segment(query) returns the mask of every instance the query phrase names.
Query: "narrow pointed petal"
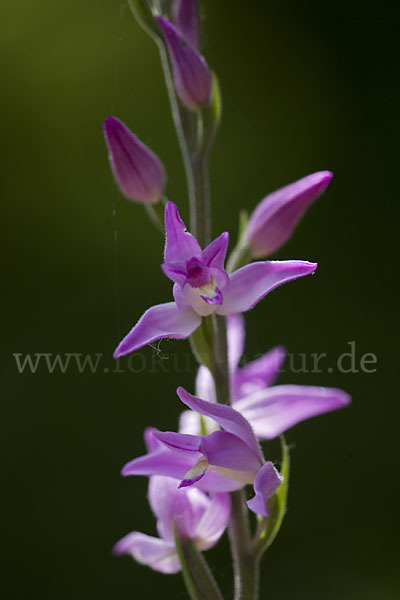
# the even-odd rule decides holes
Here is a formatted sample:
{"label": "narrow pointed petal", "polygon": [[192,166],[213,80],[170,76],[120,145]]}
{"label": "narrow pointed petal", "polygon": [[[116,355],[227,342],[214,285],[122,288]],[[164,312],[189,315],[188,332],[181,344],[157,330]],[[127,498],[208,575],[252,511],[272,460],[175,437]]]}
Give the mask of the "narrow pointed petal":
{"label": "narrow pointed petal", "polygon": [[[202,454],[189,454],[186,456],[171,451],[164,446],[163,450],[141,456],[127,463],[123,468],[121,472],[122,476],[144,476],[149,477],[155,475],[162,475],[176,479],[176,487],[184,479],[185,475],[193,466],[196,461],[204,457]],[[214,471],[205,473],[201,480],[195,486],[203,491],[212,492],[228,492],[240,489],[243,485],[242,483],[225,477]]]}
{"label": "narrow pointed petal", "polygon": [[209,267],[213,267],[222,270],[224,270],[225,259],[229,241],[229,234],[226,232],[224,232],[210,243],[203,251],[202,258],[205,264]]}
{"label": "narrow pointed petal", "polygon": [[178,453],[170,451],[164,448],[155,452],[138,457],[127,463],[122,469],[121,474],[125,476],[137,475],[142,476],[162,475],[180,480],[182,480],[187,472],[191,469],[195,461],[200,459],[204,456],[200,453],[186,456]]}
{"label": "narrow pointed petal", "polygon": [[184,223],[180,217],[177,207],[173,202],[167,202],[165,209],[165,220],[166,240],[164,254],[164,259],[165,263],[185,263],[194,257],[201,257],[201,249],[196,239],[188,232]]}
{"label": "narrow pointed petal", "polygon": [[267,196],[256,208],[250,218],[246,232],[246,237],[253,257],[258,258],[269,256],[281,247],[291,236],[296,226],[307,209],[325,190],[334,175],[328,171],[322,171],[307,176]]}
{"label": "narrow pointed petal", "polygon": [[350,396],[340,389],[311,386],[281,385],[261,390],[235,403],[235,408],[243,414],[251,424],[255,433],[259,439],[265,440],[274,438],[298,423],[311,417],[342,408],[348,406],[351,401]]}
{"label": "narrow pointed petal", "polygon": [[104,124],[104,134],[109,153],[109,158],[114,176],[123,194],[130,199],[142,203],[156,203],[162,195],[165,184],[165,171],[157,156],[137,138],[121,121],[114,117],[108,117]]}
{"label": "narrow pointed petal", "polygon": [[113,551],[115,555],[129,554],[138,562],[148,566],[157,571],[168,574],[179,572],[181,568],[178,556],[175,549],[175,543],[167,541],[138,532],[132,532],[120,540],[114,547]]}
{"label": "narrow pointed petal", "polygon": [[202,106],[209,105],[211,98],[211,74],[204,58],[194,47],[188,44],[184,36],[174,25],[164,18],[158,16],[157,20],[163,32],[168,49],[173,69],[173,77],[176,91],[180,99],[190,110],[194,110]]}
{"label": "narrow pointed petal", "polygon": [[[163,432],[159,431],[155,433],[158,440],[174,451],[186,456],[187,452],[191,455],[201,452],[202,436],[197,436],[172,432]],[[198,455],[197,458],[201,458]]]}
{"label": "narrow pointed petal", "polygon": [[212,497],[202,518],[197,525],[195,534],[196,538],[200,539],[199,549],[204,550],[212,547],[218,540],[226,529],[230,518],[231,506],[230,495],[223,493],[215,493]]}
{"label": "narrow pointed petal", "polygon": [[269,513],[267,503],[268,498],[272,496],[284,479],[275,468],[271,462],[266,462],[257,474],[254,481],[254,486],[255,496],[247,502],[247,507],[255,513],[265,517],[269,517]]}
{"label": "narrow pointed petal", "polygon": [[177,27],[183,34],[189,43],[198,50],[200,49],[200,24],[198,0],[175,0],[172,7],[172,13],[174,22]]}
{"label": "narrow pointed petal", "polygon": [[228,353],[228,361],[230,370],[233,374],[237,369],[244,349],[245,335],[245,330],[244,319],[241,314],[235,314],[229,316],[227,319],[227,331]]}
{"label": "narrow pointed petal", "polygon": [[254,307],[261,299],[277,287],[285,283],[310,274],[316,270],[318,264],[305,261],[290,260],[292,261],[269,261],[252,263],[241,268],[231,274],[229,284],[224,291],[224,303],[216,308],[216,312],[221,315],[228,315],[247,311]]}
{"label": "narrow pointed petal", "polygon": [[287,353],[283,347],[276,347],[256,360],[252,361],[240,369],[236,371],[233,378],[234,398],[235,401],[266,387],[270,386],[274,382],[278,375]]}
{"label": "narrow pointed petal", "polygon": [[159,339],[166,338],[184,339],[190,336],[193,331],[201,324],[201,318],[190,308],[185,311],[180,311],[175,302],[171,302],[154,306],[147,310],[138,322],[128,334],[121,342],[114,353],[114,358],[126,355],[146,345]]}
{"label": "narrow pointed petal", "polygon": [[199,413],[214,419],[224,430],[233,434],[245,442],[257,458],[262,461],[262,456],[260,448],[251,427],[244,417],[230,406],[212,403],[202,400],[191,395],[183,388],[179,386],[177,393],[182,402]]}

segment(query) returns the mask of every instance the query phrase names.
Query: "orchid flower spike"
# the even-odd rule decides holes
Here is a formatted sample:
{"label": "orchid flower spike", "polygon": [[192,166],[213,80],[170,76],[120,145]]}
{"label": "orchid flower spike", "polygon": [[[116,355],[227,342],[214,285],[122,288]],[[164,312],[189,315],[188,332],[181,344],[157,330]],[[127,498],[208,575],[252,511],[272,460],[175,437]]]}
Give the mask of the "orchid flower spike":
{"label": "orchid flower spike", "polygon": [[171,61],[173,70],[173,76],[175,88],[178,95],[183,104],[190,110],[195,110],[210,103],[212,86],[211,78],[211,74],[205,59],[187,39],[188,31],[182,32],[178,29],[167,19],[159,16],[157,19],[163,33]]}
{"label": "orchid flower spike", "polygon": [[156,204],[162,196],[166,178],[164,168],[157,156],[147,147],[118,119],[110,116],[104,121],[104,133],[109,155],[110,164],[115,178],[121,191],[128,199],[145,204]]}
{"label": "orchid flower spike", "polygon": [[152,430],[146,434],[154,440],[147,444],[150,453],[130,461],[122,470],[122,475],[141,475],[150,476],[158,474],[181,479],[179,487],[184,488],[194,485],[206,491],[214,492],[221,491],[232,491],[243,487],[248,484],[253,484],[255,495],[246,503],[250,510],[262,516],[270,516],[267,502],[284,480],[271,462],[265,462],[260,446],[249,423],[240,413],[230,406],[211,403],[193,396],[180,387],[177,391],[179,397],[184,404],[194,411],[213,420],[221,428],[205,436]]}
{"label": "orchid flower spike", "polygon": [[202,250],[197,241],[186,229],[175,204],[168,202],[165,209],[166,241],[162,269],[165,275],[174,282],[173,290],[174,302],[156,305],[147,310],[138,322],[118,346],[114,353],[115,358],[128,354],[156,340],[169,337],[179,339],[187,338],[199,327],[202,318],[214,313],[224,316],[249,311],[266,295],[280,285],[312,273],[317,269],[317,264],[304,261],[268,261],[251,263],[228,275],[224,268],[224,264],[229,238],[228,233],[223,233]]}
{"label": "orchid flower spike", "polygon": [[258,258],[269,256],[278,250],[291,236],[296,226],[310,205],[323,194],[334,175],[328,171],[320,171],[305,177],[270,194],[260,202],[251,215],[244,236],[244,241],[249,247],[251,256]]}
{"label": "orchid flower spike", "polygon": [[175,544],[174,531],[175,526],[181,543],[190,538],[199,551],[207,550],[215,545],[223,533],[228,523],[231,507],[229,494],[223,493],[217,493],[210,496],[195,488],[178,489],[176,480],[166,476],[152,476],[149,482],[149,501],[152,509],[157,519],[158,538],[134,531],[123,538],[114,546],[114,555],[129,554],[137,561],[163,573],[175,573],[181,570],[181,566]]}
{"label": "orchid flower spike", "polygon": [[[259,441],[273,439],[295,425],[309,418],[348,406],[352,399],[347,393],[339,389],[314,386],[286,385],[272,385],[276,379],[285,358],[285,350],[281,347],[277,347],[239,369],[239,362],[243,352],[245,333],[243,315],[233,315],[227,318],[228,359],[230,374],[233,407],[245,417],[250,424]],[[201,422],[199,414],[192,410],[188,410],[181,413],[179,431],[186,434],[199,435],[205,427],[208,434],[216,430],[215,420],[203,417]],[[196,392],[197,396],[210,402],[217,402],[213,378],[206,366],[200,366],[196,380]]]}

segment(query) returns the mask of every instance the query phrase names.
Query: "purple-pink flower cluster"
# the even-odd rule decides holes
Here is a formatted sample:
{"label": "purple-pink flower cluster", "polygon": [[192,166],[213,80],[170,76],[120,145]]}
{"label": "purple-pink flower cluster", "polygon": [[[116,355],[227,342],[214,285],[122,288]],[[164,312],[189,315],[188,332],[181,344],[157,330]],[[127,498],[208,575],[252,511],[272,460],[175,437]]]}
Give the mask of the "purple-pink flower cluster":
{"label": "purple-pink flower cluster", "polygon": [[[136,531],[122,538],[113,549],[116,554],[130,554],[139,562],[164,573],[175,573],[182,567],[178,544],[189,542],[200,552],[216,544],[231,519],[231,493],[250,485],[251,493],[246,507],[261,520],[270,518],[272,498],[276,497],[285,478],[265,455],[260,443],[275,438],[305,419],[348,406],[350,398],[343,390],[314,386],[274,385],[286,355],[282,347],[274,348],[255,360],[241,366],[245,337],[244,313],[252,309],[271,292],[283,284],[314,273],[317,263],[300,260],[258,260],[269,257],[285,244],[306,211],[326,189],[332,177],[329,171],[316,172],[266,196],[253,211],[226,266],[229,234],[225,231],[203,248],[187,228],[181,218],[176,204],[164,198],[166,175],[161,161],[116,117],[108,117],[103,126],[112,171],[119,188],[128,199],[147,205],[164,201],[165,245],[161,271],[173,283],[171,301],[148,308],[117,346],[113,357],[119,358],[162,338],[191,339],[217,316],[226,320],[227,364],[226,377],[230,391],[230,404],[220,404],[212,367],[212,354],[198,369],[194,396],[182,387],[177,387],[177,395],[185,407],[180,416],[178,431],[164,431],[152,427],[144,430],[146,453],[128,462],[121,471],[124,476],[139,475],[149,477],[149,503],[156,518],[158,538]],[[167,50],[176,94],[183,110],[192,118],[212,102],[212,83],[210,70],[200,51],[201,39],[197,0],[175,0],[171,11],[173,22],[162,16],[154,16],[154,29]]]}
{"label": "purple-pink flower cluster", "polygon": [[[291,385],[272,385],[285,358],[285,349],[278,347],[240,368],[245,336],[244,320],[241,313],[250,309],[272,290],[283,283],[314,272],[316,265],[305,261],[275,261],[253,262],[230,274],[225,271],[224,264],[228,243],[228,233],[223,233],[202,250],[195,239],[186,229],[174,204],[168,201],[165,210],[166,242],[162,270],[173,282],[174,301],[149,308],[115,350],[115,358],[130,353],[155,340],[166,337],[183,338],[190,336],[206,317],[214,313],[227,316],[228,356],[232,406],[217,404],[212,373],[203,365],[198,370],[195,397],[181,387],[176,392],[187,409],[181,414],[179,432],[164,432],[149,427],[144,434],[148,453],[129,462],[122,470],[122,475],[142,475],[158,481],[160,486],[175,486],[178,491],[171,498],[171,510],[178,515],[182,505],[190,506],[193,498],[184,490],[193,489],[200,490],[209,503],[216,502],[215,495],[228,493],[248,485],[253,486],[253,496],[246,504],[251,511],[264,517],[269,517],[268,499],[275,493],[282,481],[282,477],[273,464],[264,458],[260,442],[274,438],[305,419],[347,406],[351,399],[345,392],[332,388]],[[167,564],[154,549],[168,549],[172,540],[151,538],[135,532],[122,540],[117,546],[118,553],[126,552],[155,569],[171,572],[177,567],[176,557]],[[184,530],[204,550],[206,542],[197,539],[195,519],[192,531]],[[215,525],[221,534],[222,520],[216,520]],[[150,493],[150,502],[159,521],[163,519],[154,508]],[[224,512],[224,527],[228,521]]]}

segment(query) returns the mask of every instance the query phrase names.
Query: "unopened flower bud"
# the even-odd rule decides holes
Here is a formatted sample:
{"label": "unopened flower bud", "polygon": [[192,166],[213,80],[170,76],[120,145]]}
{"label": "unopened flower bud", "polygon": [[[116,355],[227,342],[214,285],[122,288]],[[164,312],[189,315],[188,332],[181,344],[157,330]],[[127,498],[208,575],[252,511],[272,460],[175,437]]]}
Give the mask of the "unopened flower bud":
{"label": "unopened flower bud", "polygon": [[330,171],[321,171],[305,177],[270,194],[260,202],[251,215],[245,234],[245,241],[249,247],[251,255],[256,258],[269,256],[281,247],[290,237],[299,221],[309,206],[324,192],[333,176]]}
{"label": "unopened flower bud", "polygon": [[190,110],[194,110],[202,106],[209,105],[211,98],[211,74],[204,58],[193,46],[188,43],[184,35],[169,20],[158,16],[157,20],[163,32],[168,49],[173,69],[174,84],[178,95],[180,99]]}
{"label": "unopened flower bud", "polygon": [[127,198],[140,203],[151,204],[158,202],[163,192],[166,178],[164,168],[157,156],[134,135],[121,121],[114,117],[109,117],[105,120],[104,127],[105,138],[109,154],[109,158],[114,176],[122,192]]}
{"label": "unopened flower bud", "polygon": [[191,45],[198,50],[200,49],[200,28],[199,13],[198,0],[175,0],[172,9],[173,19],[175,24]]}

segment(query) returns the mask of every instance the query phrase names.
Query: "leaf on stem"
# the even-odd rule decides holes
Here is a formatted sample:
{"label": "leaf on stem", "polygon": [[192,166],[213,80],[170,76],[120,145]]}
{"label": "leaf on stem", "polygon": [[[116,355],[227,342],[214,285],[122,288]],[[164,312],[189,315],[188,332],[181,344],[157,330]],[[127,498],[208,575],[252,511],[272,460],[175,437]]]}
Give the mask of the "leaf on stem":
{"label": "leaf on stem", "polygon": [[205,559],[200,551],[196,547],[192,540],[180,540],[175,519],[174,528],[174,536],[176,549],[181,565],[183,578],[189,595],[192,600],[223,600],[221,593]]}
{"label": "leaf on stem", "polygon": [[207,153],[210,151],[215,139],[220,123],[222,115],[222,97],[218,79],[214,71],[211,74],[212,79],[211,86],[211,100],[210,104],[197,113],[198,118],[201,122],[201,140],[199,137],[199,146],[197,150],[197,154],[202,154]]}
{"label": "leaf on stem", "polygon": [[203,319],[201,324],[191,335],[189,339],[193,354],[200,365],[205,365],[211,372],[213,367],[213,363],[212,344],[210,338],[209,332],[207,329],[207,319]]}

